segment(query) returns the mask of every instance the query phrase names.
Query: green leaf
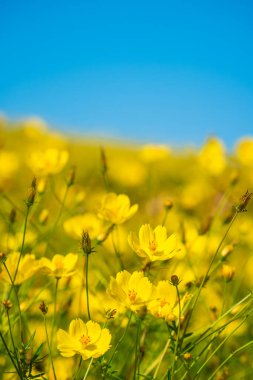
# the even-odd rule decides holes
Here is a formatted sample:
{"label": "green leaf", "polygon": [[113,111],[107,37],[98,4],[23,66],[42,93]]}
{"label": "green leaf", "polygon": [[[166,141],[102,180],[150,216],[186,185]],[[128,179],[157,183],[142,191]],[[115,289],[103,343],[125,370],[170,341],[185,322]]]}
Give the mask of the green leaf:
{"label": "green leaf", "polygon": [[31,360],[32,363],[36,361],[37,357],[38,358],[42,351],[44,344],[44,342],[42,343],[41,344],[36,351]]}

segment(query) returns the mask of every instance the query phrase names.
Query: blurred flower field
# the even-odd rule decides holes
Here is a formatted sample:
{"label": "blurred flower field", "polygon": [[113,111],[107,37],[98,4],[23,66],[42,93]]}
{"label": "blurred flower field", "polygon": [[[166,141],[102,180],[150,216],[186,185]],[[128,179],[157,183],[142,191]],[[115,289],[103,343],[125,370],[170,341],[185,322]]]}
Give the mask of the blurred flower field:
{"label": "blurred flower field", "polygon": [[164,145],[143,145],[90,140],[64,136],[50,130],[41,122],[33,119],[14,124],[0,119],[0,226],[1,236],[0,259],[1,308],[0,331],[0,379],[7,380],[51,379],[56,380],[114,379],[153,380],[236,380],[253,378],[253,298],[252,294],[253,278],[253,213],[250,199],[253,186],[253,138],[243,138],[237,142],[233,152],[226,152],[223,142],[215,137],[208,138],[201,148],[174,149]]}

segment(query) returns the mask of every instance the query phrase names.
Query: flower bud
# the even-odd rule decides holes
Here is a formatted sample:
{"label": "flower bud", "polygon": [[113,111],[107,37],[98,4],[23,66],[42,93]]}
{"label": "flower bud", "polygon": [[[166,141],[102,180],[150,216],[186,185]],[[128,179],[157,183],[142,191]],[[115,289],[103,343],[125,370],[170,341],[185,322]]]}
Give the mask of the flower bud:
{"label": "flower bud", "polygon": [[2,301],[3,306],[4,306],[7,311],[13,307],[13,305],[11,301],[6,299],[7,300]]}
{"label": "flower bud", "polygon": [[241,196],[240,201],[236,206],[236,211],[240,213],[241,212],[246,212],[247,210],[246,208],[253,194],[253,193],[249,193],[248,189],[246,192],[246,193]]}
{"label": "flower bud", "polygon": [[14,224],[16,220],[16,210],[14,209],[12,209],[9,215],[9,220],[10,224]]}
{"label": "flower bud", "polygon": [[27,207],[31,207],[34,203],[35,198],[36,194],[36,178],[34,177],[32,181],[31,186],[28,191],[28,195],[26,200],[25,202],[27,206]]}
{"label": "flower bud", "polygon": [[84,254],[92,254],[90,253],[94,252],[93,247],[91,245],[91,240],[88,231],[83,231],[82,234],[81,243],[81,247],[82,249]]}
{"label": "flower bud", "polygon": [[172,210],[173,204],[172,200],[168,199],[167,200],[166,199],[164,203],[164,207],[168,212],[171,208]]}
{"label": "flower bud", "polygon": [[70,187],[74,184],[75,179],[75,175],[76,171],[75,170],[75,166],[72,166],[72,167],[69,172],[66,180],[67,186]]}
{"label": "flower bud", "polygon": [[48,307],[46,305],[44,301],[42,301],[39,307],[39,308],[43,314],[44,315],[46,315],[48,311]]}
{"label": "flower bud", "polygon": [[173,275],[172,274],[171,279],[170,281],[173,286],[178,286],[180,282],[180,281],[177,275]]}
{"label": "flower bud", "polygon": [[224,279],[225,279],[227,283],[228,282],[232,280],[235,274],[235,268],[231,266],[227,265],[224,264],[222,267],[222,275]]}

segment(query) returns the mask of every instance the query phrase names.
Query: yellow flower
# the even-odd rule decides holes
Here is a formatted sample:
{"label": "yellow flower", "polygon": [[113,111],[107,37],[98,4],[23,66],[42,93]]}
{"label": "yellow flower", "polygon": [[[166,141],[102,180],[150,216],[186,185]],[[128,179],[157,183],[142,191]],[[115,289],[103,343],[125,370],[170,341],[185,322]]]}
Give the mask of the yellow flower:
{"label": "yellow flower", "polygon": [[110,347],[111,335],[108,329],[104,328],[102,330],[98,323],[89,320],[86,324],[79,318],[71,321],[69,328],[69,332],[59,329],[57,333],[58,349],[63,357],[71,357],[77,354],[81,355],[83,360],[86,360],[90,358],[97,358],[103,355]]}
{"label": "yellow flower", "polygon": [[177,235],[173,234],[167,237],[167,231],[165,226],[158,225],[153,231],[148,223],[144,225],[142,225],[139,231],[139,241],[137,238],[132,232],[129,235],[128,240],[129,244],[134,251],[141,257],[147,258],[149,262],[160,260],[166,260],[171,258],[175,255],[177,246],[177,241],[176,236]]}
{"label": "yellow flower", "polygon": [[58,278],[64,277],[68,277],[73,275],[75,271],[75,267],[78,259],[78,255],[76,254],[70,253],[65,256],[58,254],[54,255],[54,256],[51,262],[48,258],[42,258],[40,261],[41,266],[45,271],[47,273],[51,276]]}
{"label": "yellow flower", "polygon": [[208,139],[200,151],[199,155],[199,159],[200,163],[206,171],[207,170],[210,174],[215,175],[220,175],[224,170],[227,164],[226,159],[225,149],[221,141],[214,137]]}
{"label": "yellow flower", "polygon": [[59,173],[63,168],[67,162],[69,155],[65,149],[61,151],[56,149],[48,149],[45,151],[35,151],[30,155],[29,159],[28,164],[33,171],[37,175],[46,175]]}
{"label": "yellow flower", "polygon": [[244,138],[238,141],[236,148],[236,155],[241,163],[246,166],[251,167],[252,167],[253,163],[253,138],[249,138]]}
{"label": "yellow flower", "polygon": [[[148,308],[152,315],[158,318],[162,318],[169,322],[170,321],[174,321],[178,319],[179,313],[179,306],[175,287],[167,281],[159,281],[157,285],[154,289],[153,296],[154,299],[150,302]],[[186,302],[190,297],[190,294],[186,294],[181,298],[180,302],[181,310]],[[183,316],[180,317],[183,318]]]}
{"label": "yellow flower", "polygon": [[[35,274],[40,268],[40,264],[39,260],[36,260],[35,256],[32,254],[26,254],[23,256],[21,256],[17,274],[15,280],[15,285],[18,285],[22,283]],[[19,259],[20,253],[18,252],[13,252],[7,256],[6,265],[11,276],[12,280],[13,280],[16,272],[17,264]],[[2,273],[1,271],[0,278],[1,278],[5,281],[11,284],[11,281],[8,274],[4,268],[2,268]]]}
{"label": "yellow flower", "polygon": [[143,161],[148,163],[160,161],[166,159],[170,155],[171,151],[169,147],[165,145],[158,145],[152,144],[148,144],[146,145],[145,145],[141,148],[140,155],[143,160]]}
{"label": "yellow flower", "polygon": [[102,219],[110,222],[113,224],[121,224],[132,217],[136,213],[138,209],[137,203],[130,207],[130,201],[128,196],[124,194],[118,195],[114,193],[108,193],[103,197],[100,208],[98,212],[98,216]]}
{"label": "yellow flower", "polygon": [[109,288],[107,291],[109,295],[115,299],[119,304],[133,311],[137,311],[142,309],[150,300],[152,292],[152,285],[147,277],[144,277],[144,273],[141,271],[136,271],[132,273],[132,274],[125,270],[120,272],[116,275],[116,279],[111,277]]}
{"label": "yellow flower", "polygon": [[101,233],[102,235],[102,228],[101,223],[102,223],[94,214],[90,213],[85,213],[87,214],[77,215],[72,217],[68,219],[64,222],[64,229],[68,235],[72,236],[74,238],[80,239],[83,231],[88,231],[91,239],[93,239],[98,238]]}

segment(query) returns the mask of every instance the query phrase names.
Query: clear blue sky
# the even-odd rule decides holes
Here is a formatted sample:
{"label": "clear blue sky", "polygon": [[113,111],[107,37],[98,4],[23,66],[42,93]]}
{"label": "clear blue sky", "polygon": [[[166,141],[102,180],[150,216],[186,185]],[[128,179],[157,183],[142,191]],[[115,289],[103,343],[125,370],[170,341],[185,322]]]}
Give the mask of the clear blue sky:
{"label": "clear blue sky", "polygon": [[1,23],[0,28],[0,109],[8,118],[15,119],[36,115],[44,119],[52,126],[66,130],[82,131],[88,134],[107,135],[149,142],[183,144],[200,144],[209,134],[216,134],[224,140],[227,146],[231,147],[239,136],[253,134],[253,2],[249,0],[224,1],[220,0],[182,1],[178,0],[128,1],[93,0],[73,1],[0,0]]}

